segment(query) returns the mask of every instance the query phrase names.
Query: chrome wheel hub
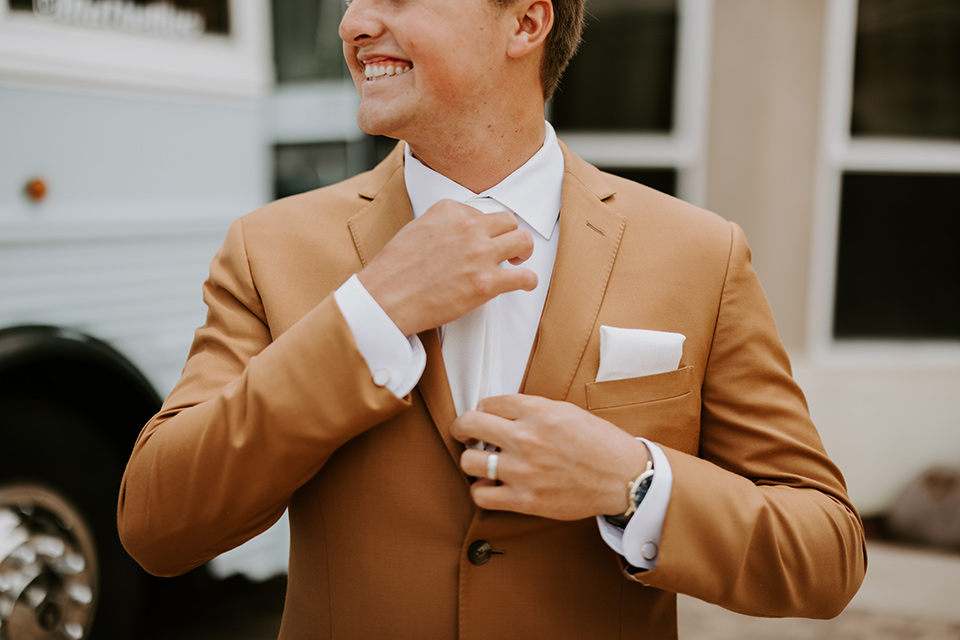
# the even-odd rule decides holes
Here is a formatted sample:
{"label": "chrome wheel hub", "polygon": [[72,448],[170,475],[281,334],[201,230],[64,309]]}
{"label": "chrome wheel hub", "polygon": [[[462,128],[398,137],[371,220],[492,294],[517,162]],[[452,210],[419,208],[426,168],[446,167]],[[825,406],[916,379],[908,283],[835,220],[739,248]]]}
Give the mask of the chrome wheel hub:
{"label": "chrome wheel hub", "polygon": [[36,485],[18,484],[0,488],[0,640],[80,640],[88,635],[93,620],[98,591],[98,576],[96,550],[90,529],[77,510],[50,489]]}

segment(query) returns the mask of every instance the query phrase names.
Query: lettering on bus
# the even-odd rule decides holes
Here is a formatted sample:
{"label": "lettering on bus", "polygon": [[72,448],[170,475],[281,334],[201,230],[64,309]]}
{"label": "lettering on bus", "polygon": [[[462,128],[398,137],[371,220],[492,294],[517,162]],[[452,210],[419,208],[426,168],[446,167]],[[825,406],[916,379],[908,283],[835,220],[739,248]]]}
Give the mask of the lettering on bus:
{"label": "lettering on bus", "polygon": [[102,29],[140,33],[163,37],[184,38],[196,38],[208,34],[229,34],[228,0],[8,0],[11,10],[30,12],[39,20]]}

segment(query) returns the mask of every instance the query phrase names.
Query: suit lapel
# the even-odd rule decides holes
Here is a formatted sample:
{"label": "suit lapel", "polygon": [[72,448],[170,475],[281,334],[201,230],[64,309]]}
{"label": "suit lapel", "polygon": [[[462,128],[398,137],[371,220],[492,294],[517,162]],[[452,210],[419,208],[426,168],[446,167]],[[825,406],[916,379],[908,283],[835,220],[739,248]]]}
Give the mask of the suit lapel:
{"label": "suit lapel", "polygon": [[455,460],[459,460],[460,454],[463,450],[463,445],[451,437],[449,431],[450,425],[456,417],[456,411],[444,365],[439,337],[435,329],[418,334],[426,352],[426,367],[417,387],[445,444],[451,455]]}
{"label": "suit lapel", "polygon": [[[414,219],[404,181],[403,166],[403,146],[401,142],[390,156],[374,169],[359,190],[359,196],[371,202],[349,219],[348,225],[362,264],[366,266],[384,246],[402,227]],[[455,408],[447,379],[438,337],[435,329],[419,334],[426,353],[426,368],[417,387],[438,430],[452,456],[457,460],[463,447],[449,435],[449,427],[456,416]]]}
{"label": "suit lapel", "polygon": [[414,219],[404,183],[402,157],[402,150],[399,146],[389,156],[368,175],[368,179],[363,183],[359,192],[360,197],[371,202],[348,220],[348,225],[362,264],[366,266],[391,238],[405,225]]}
{"label": "suit lapel", "polygon": [[595,324],[625,226],[625,218],[602,202],[614,193],[600,171],[575,156],[561,143],[565,158],[565,172],[560,220],[558,252],[545,305],[522,391],[527,394],[556,399],[565,399]]}

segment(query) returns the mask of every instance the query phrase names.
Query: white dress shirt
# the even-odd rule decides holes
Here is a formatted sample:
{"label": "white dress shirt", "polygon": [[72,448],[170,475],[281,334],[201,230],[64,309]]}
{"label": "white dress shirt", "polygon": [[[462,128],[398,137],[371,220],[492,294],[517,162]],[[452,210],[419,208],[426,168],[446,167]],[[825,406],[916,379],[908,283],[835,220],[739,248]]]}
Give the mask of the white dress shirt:
{"label": "white dress shirt", "polygon": [[[535,272],[539,282],[534,292],[516,291],[501,294],[499,301],[506,313],[502,313],[502,388],[505,394],[518,392],[538,327],[552,273],[558,245],[559,221],[564,165],[562,153],[552,126],[547,122],[544,145],[526,163],[494,187],[480,194],[476,194],[422,164],[406,146],[404,162],[404,178],[414,217],[418,218],[440,200],[450,199],[462,202],[476,196],[493,198],[517,216],[519,228],[530,231],[534,244],[533,254],[522,266]],[[336,302],[350,327],[375,383],[402,397],[409,393],[420,379],[426,363],[425,352],[417,336],[404,336],[354,275],[335,292]],[[656,472],[649,489],[638,510],[624,530],[597,517],[601,535],[607,544],[635,567],[648,570],[656,566],[657,549],[672,486],[672,473],[665,454],[657,445],[641,438],[650,452]],[[515,268],[505,261],[502,268]]]}

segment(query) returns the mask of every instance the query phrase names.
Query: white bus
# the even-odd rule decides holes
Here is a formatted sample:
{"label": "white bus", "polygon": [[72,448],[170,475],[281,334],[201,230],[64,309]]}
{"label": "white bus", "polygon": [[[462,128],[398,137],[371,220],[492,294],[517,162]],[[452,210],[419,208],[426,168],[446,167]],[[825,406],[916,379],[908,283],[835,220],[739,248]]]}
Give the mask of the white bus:
{"label": "white bus", "polygon": [[[125,553],[117,538],[115,516],[120,474],[138,433],[178,378],[195,328],[205,321],[200,287],[231,220],[277,197],[335,182],[370,167],[393,143],[378,144],[355,127],[356,93],[343,64],[337,28],[345,4],[340,0],[0,0],[0,640],[131,637],[146,575]],[[257,581],[285,572],[288,544],[285,518],[271,530],[206,565],[215,578],[239,573]]]}
{"label": "white bus", "polygon": [[[125,0],[0,0],[0,639],[130,638],[146,574],[123,552],[116,534],[116,504],[120,473],[139,430],[178,378],[194,329],[204,321],[200,285],[230,220],[271,199],[269,144],[263,135],[264,104],[273,87],[269,5],[259,0],[148,2]],[[281,550],[267,566],[254,564],[261,576],[285,569],[285,552]],[[225,561],[214,571],[223,574],[243,569],[243,562]]]}

